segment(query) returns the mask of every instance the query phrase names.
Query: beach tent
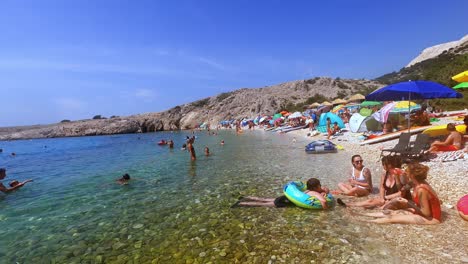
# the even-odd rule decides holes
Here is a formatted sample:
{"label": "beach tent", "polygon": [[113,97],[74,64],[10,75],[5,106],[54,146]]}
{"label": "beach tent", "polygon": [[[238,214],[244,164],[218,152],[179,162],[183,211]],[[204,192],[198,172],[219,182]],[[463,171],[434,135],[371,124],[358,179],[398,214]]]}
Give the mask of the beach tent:
{"label": "beach tent", "polygon": [[382,130],[382,126],[381,125],[374,117],[370,116],[363,116],[358,113],[356,113],[351,116],[349,123],[350,131],[354,133],[360,133],[370,131],[377,131]]}
{"label": "beach tent", "polygon": [[372,110],[367,108],[361,108],[359,112],[362,116],[370,116],[372,114]]}
{"label": "beach tent", "polygon": [[464,72],[458,74],[452,77],[453,80],[459,82],[468,82],[468,71],[464,71]]}
{"label": "beach tent", "polygon": [[344,122],[342,120],[338,115],[328,112],[329,113],[324,113],[320,115],[319,124],[319,126],[326,126],[326,119],[329,118],[330,118],[332,125],[336,122],[337,122],[339,127],[341,128],[345,128]]}

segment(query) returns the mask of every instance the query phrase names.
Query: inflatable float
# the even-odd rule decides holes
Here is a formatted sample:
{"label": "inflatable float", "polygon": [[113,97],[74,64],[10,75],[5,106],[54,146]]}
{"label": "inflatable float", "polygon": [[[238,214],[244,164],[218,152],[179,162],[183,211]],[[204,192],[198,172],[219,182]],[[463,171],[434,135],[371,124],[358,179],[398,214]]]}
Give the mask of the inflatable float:
{"label": "inflatable float", "polygon": [[[322,205],[318,199],[310,196],[304,192],[307,188],[306,184],[302,182],[298,181],[293,181],[295,182],[290,182],[284,186],[283,191],[285,196],[292,202],[297,206],[302,208],[319,210],[323,209]],[[332,207],[334,204],[334,198],[330,193],[325,196],[326,203],[328,207]]]}
{"label": "inflatable float", "polygon": [[[440,125],[431,127],[427,129],[422,132],[423,134],[427,134],[431,137],[435,137],[442,136],[450,134],[451,133],[447,130],[447,126],[445,123],[444,125]],[[457,131],[463,134],[465,134],[466,129],[466,125],[462,124],[463,125],[457,125],[456,128]]]}
{"label": "inflatable float", "polygon": [[460,199],[457,204],[457,209],[459,213],[460,216],[466,221],[468,221],[468,194],[467,194]]}
{"label": "inflatable float", "polygon": [[[362,142],[360,142],[360,145],[371,144],[386,141],[397,138],[403,133],[407,133],[409,129],[405,129],[395,132],[391,133],[383,134],[379,136],[375,136],[366,140]],[[414,134],[421,132],[431,127],[432,126],[422,126],[420,127],[411,127],[409,133]]]}
{"label": "inflatable float", "polygon": [[330,153],[336,153],[338,149],[337,145],[336,145],[332,142],[328,140],[318,140],[310,143],[305,147],[305,151],[310,154]]}
{"label": "inflatable float", "polygon": [[167,141],[162,140],[157,143],[159,145],[166,145],[167,143]]}

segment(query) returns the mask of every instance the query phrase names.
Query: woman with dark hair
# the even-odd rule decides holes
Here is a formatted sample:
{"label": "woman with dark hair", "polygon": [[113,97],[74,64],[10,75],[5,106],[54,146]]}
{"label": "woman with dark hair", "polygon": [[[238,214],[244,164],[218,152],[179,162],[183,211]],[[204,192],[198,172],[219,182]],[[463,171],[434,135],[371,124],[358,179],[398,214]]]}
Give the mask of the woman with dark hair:
{"label": "woman with dark hair", "polygon": [[406,176],[403,170],[401,170],[401,158],[396,156],[384,156],[381,161],[384,172],[381,177],[380,184],[379,193],[379,197],[369,199],[364,201],[351,203],[344,203],[341,199],[337,199],[338,204],[345,206],[354,207],[363,207],[369,209],[385,205],[386,203],[394,198],[400,197],[404,197],[408,194],[404,186],[408,181]]}
{"label": "woman with dark hair", "polygon": [[351,159],[353,168],[350,172],[350,177],[347,183],[338,183],[339,190],[332,191],[333,194],[341,194],[349,196],[366,196],[370,194],[372,190],[372,179],[370,170],[363,165],[363,158],[359,155],[353,155]]}
{"label": "woman with dark hair", "polygon": [[413,163],[408,166],[406,172],[414,186],[413,197],[413,201],[409,201],[404,198],[396,198],[389,202],[394,204],[400,208],[406,208],[405,210],[391,211],[386,211],[377,213],[361,214],[365,216],[377,217],[379,219],[368,220],[368,222],[381,223],[391,223],[414,224],[426,225],[437,224],[441,223],[441,204],[436,193],[426,180],[429,167],[418,163]]}
{"label": "woman with dark hair", "polygon": [[[34,181],[31,179],[29,179],[23,182],[19,182],[15,180],[9,183],[11,188],[8,188],[1,183],[0,184],[0,191],[6,193],[8,193],[15,190],[20,188],[26,184],[26,183]],[[6,176],[6,169],[4,168],[0,168],[0,180],[3,180]]]}

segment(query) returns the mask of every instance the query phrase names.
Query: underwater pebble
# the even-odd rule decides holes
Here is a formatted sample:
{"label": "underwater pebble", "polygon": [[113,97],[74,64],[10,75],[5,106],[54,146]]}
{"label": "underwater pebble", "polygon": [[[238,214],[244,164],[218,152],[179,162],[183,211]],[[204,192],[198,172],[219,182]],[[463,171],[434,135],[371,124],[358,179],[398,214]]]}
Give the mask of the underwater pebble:
{"label": "underwater pebble", "polygon": [[223,257],[227,255],[227,253],[223,251],[218,254]]}
{"label": "underwater pebble", "polygon": [[206,252],[201,252],[200,254],[199,252],[199,257],[205,257],[206,256]]}
{"label": "underwater pebble", "polygon": [[138,229],[143,227],[145,225],[141,224],[135,224],[133,227],[134,229]]}

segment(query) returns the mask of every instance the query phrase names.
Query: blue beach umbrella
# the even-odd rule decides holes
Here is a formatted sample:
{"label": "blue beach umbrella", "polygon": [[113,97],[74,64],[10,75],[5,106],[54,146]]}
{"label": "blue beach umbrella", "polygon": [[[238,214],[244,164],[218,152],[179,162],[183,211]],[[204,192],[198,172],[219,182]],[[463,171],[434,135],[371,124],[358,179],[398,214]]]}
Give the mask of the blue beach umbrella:
{"label": "blue beach umbrella", "polygon": [[[421,100],[425,99],[446,98],[462,98],[463,95],[450,88],[438,83],[429,81],[408,81],[389,85],[382,88],[378,89],[366,96],[366,100],[373,101],[401,101],[406,100],[408,101],[420,99]],[[408,117],[408,129],[410,129],[410,120]],[[408,106],[409,109],[409,103]]]}

